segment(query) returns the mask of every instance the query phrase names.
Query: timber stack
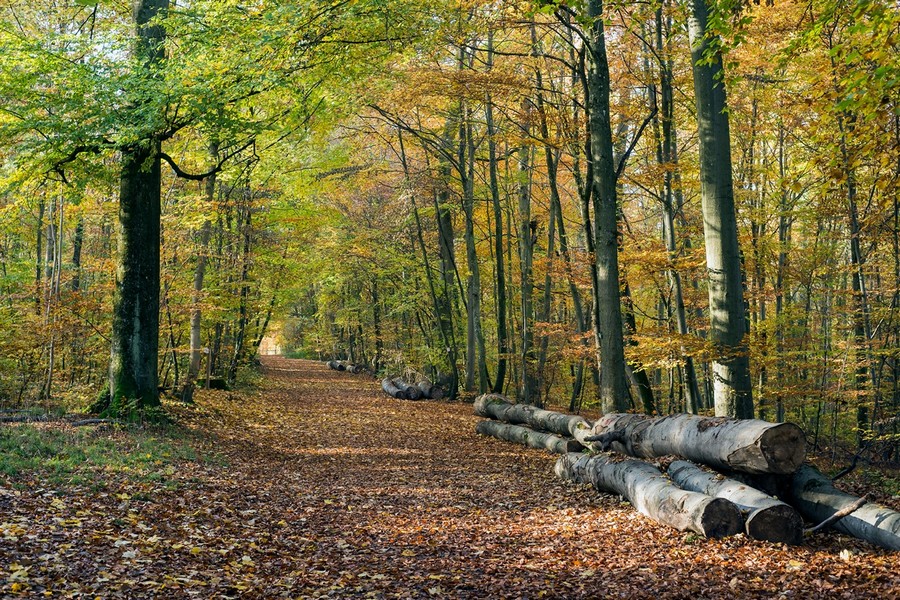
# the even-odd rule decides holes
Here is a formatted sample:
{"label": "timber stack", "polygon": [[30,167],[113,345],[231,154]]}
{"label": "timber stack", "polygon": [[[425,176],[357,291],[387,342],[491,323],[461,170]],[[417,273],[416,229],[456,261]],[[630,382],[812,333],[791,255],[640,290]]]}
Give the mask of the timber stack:
{"label": "timber stack", "polygon": [[[563,480],[590,485],[602,492],[617,494],[627,499],[639,512],[665,525],[711,537],[721,537],[742,532],[753,539],[798,544],[821,529],[830,527],[888,549],[900,550],[900,513],[835,489],[830,479],[806,463],[805,433],[796,424],[678,414],[656,417],[631,414],[607,414],[592,423],[582,417],[515,403],[500,394],[483,394],[474,403],[475,414],[488,420],[477,423],[477,433],[559,454],[554,471]],[[804,529],[803,519],[818,525]]]}
{"label": "timber stack", "polygon": [[326,364],[330,369],[340,371],[345,371],[353,374],[357,374],[361,373],[365,370],[364,366],[347,361],[329,360]]}
{"label": "timber stack", "polygon": [[416,384],[411,384],[398,377],[385,377],[381,383],[383,391],[390,396],[397,399],[414,400],[428,399],[429,400],[438,400],[444,397],[443,390],[426,379],[424,379]]}

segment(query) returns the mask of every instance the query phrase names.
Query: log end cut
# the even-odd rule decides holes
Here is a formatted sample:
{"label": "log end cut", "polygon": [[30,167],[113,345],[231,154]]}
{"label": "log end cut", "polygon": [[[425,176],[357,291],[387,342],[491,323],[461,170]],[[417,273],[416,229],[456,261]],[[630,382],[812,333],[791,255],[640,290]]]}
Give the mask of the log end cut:
{"label": "log end cut", "polygon": [[759,438],[759,447],[768,464],[767,472],[779,474],[789,474],[794,472],[804,463],[806,456],[806,440],[803,430],[798,426],[792,423],[782,423],[765,431]]}
{"label": "log end cut", "polygon": [[744,530],[744,520],[738,508],[730,501],[720,498],[712,498],[704,507],[699,522],[703,534],[708,538],[720,538],[735,535]]}
{"label": "log end cut", "polygon": [[803,539],[803,523],[798,513],[786,503],[758,509],[750,513],[746,520],[746,532],[749,537],[759,540],[796,545],[801,544]]}

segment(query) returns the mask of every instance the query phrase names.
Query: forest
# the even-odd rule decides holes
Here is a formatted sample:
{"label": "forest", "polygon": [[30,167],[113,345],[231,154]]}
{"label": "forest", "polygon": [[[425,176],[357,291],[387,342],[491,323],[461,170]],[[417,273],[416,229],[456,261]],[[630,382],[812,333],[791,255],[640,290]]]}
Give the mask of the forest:
{"label": "forest", "polygon": [[[340,413],[356,442],[365,437],[355,381],[424,382],[441,390],[443,409],[418,409],[462,432],[459,403],[496,419],[484,395],[577,415],[699,415],[795,424],[819,469],[856,476],[850,490],[897,508],[900,455],[900,9],[891,0],[497,0],[5,0],[0,8],[0,422],[0,535],[20,537],[2,513],[19,477],[46,477],[48,424],[62,419],[72,448],[110,437],[100,459],[128,496],[167,497],[158,480],[137,493],[128,470],[171,479],[170,462],[199,480],[216,467],[217,443],[246,428],[249,455],[271,469],[303,443],[269,436],[282,410],[296,440],[305,439],[296,393],[336,406],[313,429]],[[233,575],[260,560],[236,551],[226,595],[270,596],[258,581]],[[387,587],[403,597],[478,596],[480,576],[467,574],[471,588]],[[21,561],[9,563],[4,593],[56,589],[15,575],[39,570]],[[561,478],[586,483],[588,468],[564,456],[556,466]],[[353,373],[324,373],[312,361],[355,366]],[[319,597],[330,582],[314,584],[284,583]],[[129,463],[132,450],[148,444],[147,463]],[[50,510],[35,495],[21,514]],[[185,542],[188,562],[206,547]],[[554,597],[597,593],[588,585]],[[389,421],[419,419],[410,407]],[[542,501],[560,504],[561,486]],[[52,469],[78,469],[61,458]],[[370,397],[389,403],[373,383]]]}

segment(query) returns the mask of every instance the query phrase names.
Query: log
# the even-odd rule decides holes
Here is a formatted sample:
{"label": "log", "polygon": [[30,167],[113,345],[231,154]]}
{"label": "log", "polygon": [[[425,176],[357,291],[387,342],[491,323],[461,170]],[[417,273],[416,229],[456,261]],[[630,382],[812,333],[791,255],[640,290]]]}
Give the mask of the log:
{"label": "log", "polygon": [[[791,502],[807,520],[817,523],[825,521],[837,513],[860,501],[859,497],[843,492],[835,488],[830,480],[812,466],[803,465],[794,474],[791,481]],[[836,530],[891,550],[900,550],[900,513],[877,503],[867,503],[834,523],[832,527]]]}
{"label": "log", "polygon": [[731,501],[740,509],[744,516],[745,533],[754,539],[792,544],[801,544],[803,537],[803,522],[797,511],[787,504],[739,481],[702,470],[695,464],[685,461],[673,461],[668,468],[668,474],[673,483],[684,489]]}
{"label": "log", "polygon": [[590,455],[570,453],[562,456],[556,461],[555,472],[561,479],[591,484],[600,491],[618,494],[624,497],[642,514],[658,522],[682,531],[689,530],[711,538],[723,537],[743,532],[743,521],[739,509],[731,502],[722,498],[713,498],[707,495],[678,488],[660,471],[653,466],[640,460],[628,459],[621,460],[614,454]]}
{"label": "log", "polygon": [[533,430],[525,427],[488,420],[479,422],[476,426],[476,432],[480,434],[494,437],[505,441],[522,444],[531,448],[544,449],[557,454],[564,454],[581,450],[581,445],[575,440]]}
{"label": "log", "polygon": [[400,399],[406,399],[405,393],[399,388],[395,385],[394,380],[389,377],[383,379],[381,383],[383,391],[393,398]]}
{"label": "log", "polygon": [[327,362],[326,364],[330,369],[334,370],[338,370],[338,361],[332,360],[328,361]]}
{"label": "log", "polygon": [[425,378],[415,384],[420,389],[424,398],[435,400],[439,400],[443,398],[444,394],[443,390],[426,378]]}
{"label": "log", "polygon": [[594,433],[599,435],[623,432],[625,441],[612,444],[617,451],[639,458],[652,458],[670,455],[677,455],[692,461],[723,469],[754,473],[791,474],[805,461],[805,435],[797,425],[790,423],[770,423],[755,419],[742,420],[681,414],[658,417],[630,414],[607,414],[594,423]]}
{"label": "log", "polygon": [[407,383],[401,379],[395,378],[393,381],[396,387],[403,391],[405,398],[409,400],[420,400],[423,396],[422,391],[416,386]]}
{"label": "log", "polygon": [[562,436],[572,436],[584,446],[591,446],[584,442],[583,438],[592,434],[591,424],[582,417],[537,408],[527,404],[515,404],[503,395],[497,394],[484,394],[475,399],[474,410],[476,415],[501,421],[508,423],[525,425],[535,430],[542,431]]}

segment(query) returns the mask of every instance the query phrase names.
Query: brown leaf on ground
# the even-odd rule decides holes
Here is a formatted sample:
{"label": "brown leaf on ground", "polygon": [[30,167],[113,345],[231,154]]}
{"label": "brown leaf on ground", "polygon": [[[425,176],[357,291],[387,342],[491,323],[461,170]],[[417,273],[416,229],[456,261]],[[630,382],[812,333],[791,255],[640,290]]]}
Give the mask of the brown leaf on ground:
{"label": "brown leaf on ground", "polygon": [[25,483],[0,479],[0,594],[13,596],[133,598],[137,597],[348,598],[568,598],[899,597],[900,557],[833,532],[813,539],[813,546],[791,547],[748,540],[742,536],[718,540],[698,539],[647,520],[620,499],[561,482],[551,473],[555,456],[476,435],[470,405],[460,403],[406,402],[387,398],[371,378],[328,370],[324,364],[268,357],[263,363],[267,376],[261,388],[249,393],[198,391],[199,410],[179,410],[179,422],[196,431],[200,453],[224,455],[224,461],[182,463],[173,475],[178,486],[114,479],[104,491],[75,487],[54,491],[36,477]]}

